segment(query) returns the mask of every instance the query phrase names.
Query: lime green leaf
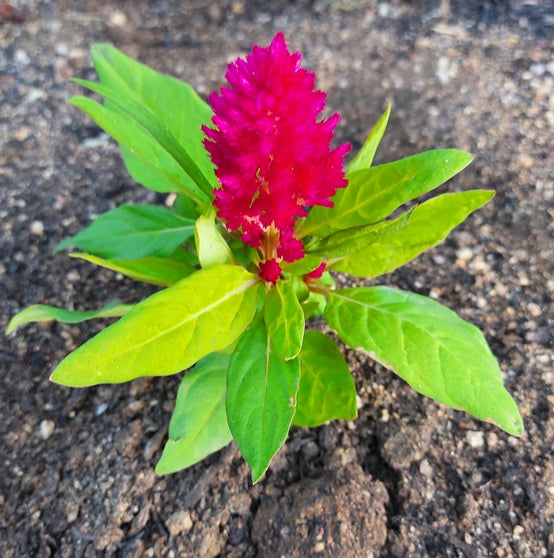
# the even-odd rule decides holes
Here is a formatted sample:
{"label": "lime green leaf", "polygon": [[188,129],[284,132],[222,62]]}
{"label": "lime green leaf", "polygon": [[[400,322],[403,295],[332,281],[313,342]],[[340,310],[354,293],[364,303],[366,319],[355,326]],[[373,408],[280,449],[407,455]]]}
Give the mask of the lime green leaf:
{"label": "lime green leaf", "polygon": [[10,333],[20,326],[32,322],[42,322],[55,320],[61,322],[74,324],[96,318],[101,318],[118,317],[126,314],[133,308],[134,304],[124,304],[117,301],[111,301],[102,308],[97,310],[77,311],[69,310],[47,305],[38,304],[30,306],[17,314],[10,320],[6,331],[6,335]]}
{"label": "lime green leaf", "polygon": [[377,149],[385,132],[389,118],[391,109],[391,105],[389,104],[385,112],[379,119],[373,128],[361,149],[348,165],[347,174],[366,168],[370,167],[373,161]]}
{"label": "lime green leaf", "polygon": [[329,259],[334,258],[342,258],[368,248],[380,240],[386,238],[405,227],[409,220],[412,213],[412,209],[397,218],[389,221],[384,221],[371,225],[360,226],[338,231],[310,245],[306,250],[311,254],[316,254],[324,256]]}
{"label": "lime green leaf", "polygon": [[306,427],[314,427],[334,419],[354,420],[357,415],[355,384],[349,369],[339,349],[331,338],[318,331],[308,331],[305,335],[303,346],[300,354],[301,368],[296,410],[293,420],[294,425]]}
{"label": "lime green leaf", "polygon": [[391,271],[413,259],[426,250],[440,243],[450,232],[454,228],[466,219],[468,215],[483,205],[494,196],[494,192],[485,190],[476,190],[459,193],[446,194],[430,199],[414,209],[408,223],[403,227],[386,236],[380,238],[366,248],[339,261],[330,265],[330,269],[342,271],[358,276],[367,277],[374,277]]}
{"label": "lime green leaf", "polygon": [[[215,184],[216,180],[212,163],[202,143],[204,136],[201,129],[202,125],[209,125],[213,114],[211,109],[196,93],[189,85],[168,75],[161,74],[146,66],[128,57],[109,44],[95,44],[91,50],[91,56],[101,82],[132,97],[147,108],[169,131],[190,155],[211,184]],[[172,191],[173,186],[158,169],[153,169],[145,164],[128,150],[123,148],[125,162],[130,173],[137,181],[152,189],[159,190],[161,181],[165,191]],[[162,158],[164,151],[158,146]]]}
{"label": "lime green leaf", "polygon": [[307,254],[301,259],[295,261],[291,263],[283,263],[283,271],[285,275],[305,275],[319,267],[322,262],[321,256]]}
{"label": "lime green leaf", "polygon": [[180,216],[160,206],[146,205],[122,205],[96,218],[91,225],[72,237],[64,240],[56,247],[55,252],[70,246],[74,246],[92,254],[110,259],[120,259],[131,260],[151,256],[161,257],[170,256],[178,246],[194,234],[194,221]]}
{"label": "lime green leaf", "polygon": [[196,220],[194,233],[198,257],[200,264],[204,269],[215,264],[235,264],[233,255],[227,243],[216,226],[214,216],[209,217],[202,215]]}
{"label": "lime green leaf", "polygon": [[253,481],[256,482],[266,471],[272,458],[285,441],[294,415],[300,370],[299,358],[287,361],[278,357],[273,351],[264,320],[260,318],[256,320],[241,338],[230,360],[227,378],[227,391],[226,404],[228,424],[242,454],[251,467]]}
{"label": "lime green leaf", "polygon": [[179,471],[200,461],[210,454],[222,448],[233,439],[227,423],[225,406],[226,376],[229,356],[218,352],[205,357],[197,363],[193,369],[184,376],[179,388],[175,406],[169,426],[169,437],[156,468],[157,474],[167,474]]}
{"label": "lime green leaf", "polygon": [[362,349],[384,366],[394,371],[417,391],[456,409],[463,409],[481,420],[492,422],[513,435],[522,435],[523,425],[516,405],[502,384],[500,369],[481,332],[473,325],[459,318],[454,312],[435,301],[421,295],[380,286],[339,290],[331,294],[325,310],[325,318],[342,340],[353,348]]}
{"label": "lime green leaf", "polygon": [[208,354],[224,349],[240,335],[252,320],[255,312],[258,279],[238,266],[226,266],[222,265],[199,271],[168,288],[153,295],[136,305],[129,314],[97,335],[65,358],[54,372],[51,379],[57,383],[77,387],[106,383],[120,383],[144,376],[157,376],[174,374],[189,367]]}
{"label": "lime green leaf", "polygon": [[148,109],[128,95],[105,85],[81,79],[74,79],[75,82],[103,96],[124,113],[135,121],[158,142],[161,147],[175,160],[201,190],[206,195],[205,199],[212,199],[212,184],[199,168],[188,152],[175,138],[164,124]]}
{"label": "lime green leaf", "polygon": [[290,283],[279,280],[269,291],[266,296],[264,308],[264,317],[268,333],[272,343],[272,349],[276,355],[286,360],[297,357],[301,349],[305,326],[303,311],[293,287]]}
{"label": "lime green leaf", "polygon": [[337,230],[358,226],[377,223],[388,216],[404,203],[434,189],[452,177],[470,163],[472,156],[466,152],[450,149],[425,152],[408,158],[367,169],[359,170],[348,175],[348,187],[339,190],[332,199],[334,208],[320,207],[312,208],[302,227],[297,233],[298,238],[308,235],[324,237]]}
{"label": "lime green leaf", "polygon": [[194,272],[197,269],[183,261],[170,258],[146,257],[135,260],[115,260],[105,259],[86,253],[70,253],[71,257],[83,259],[97,265],[121,274],[135,280],[151,284],[163,286],[169,286],[175,283]]}

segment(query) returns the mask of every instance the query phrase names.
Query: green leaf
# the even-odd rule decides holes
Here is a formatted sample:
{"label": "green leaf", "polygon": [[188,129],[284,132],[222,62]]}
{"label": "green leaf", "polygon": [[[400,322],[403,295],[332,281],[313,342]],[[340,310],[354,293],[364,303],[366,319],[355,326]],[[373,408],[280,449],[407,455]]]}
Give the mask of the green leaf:
{"label": "green leaf", "polygon": [[297,233],[298,238],[308,235],[324,237],[335,231],[352,227],[376,223],[387,217],[396,209],[406,202],[434,189],[452,177],[470,163],[472,156],[466,152],[450,149],[425,152],[417,155],[382,165],[356,171],[348,175],[348,187],[339,190],[332,199],[334,208],[316,207],[311,209],[302,227]]}
{"label": "green leaf", "polygon": [[68,101],[81,109],[91,117],[100,127],[117,140],[120,145],[129,149],[132,154],[142,162],[144,166],[162,174],[165,180],[156,180],[156,173],[152,174],[153,180],[144,184],[156,191],[163,192],[180,192],[194,199],[197,204],[205,203],[207,197],[204,193],[185,172],[172,156],[166,152],[152,136],[145,129],[127,115],[110,107],[104,106],[93,100],[82,96],[75,96]]}
{"label": "green leaf", "polygon": [[212,199],[212,184],[199,168],[188,152],[176,139],[165,125],[148,109],[128,95],[108,86],[86,80],[73,78],[73,81],[101,95],[115,105],[128,117],[133,119],[158,142],[161,147],[175,160],[206,196],[208,200]]}
{"label": "green leaf", "polygon": [[297,357],[301,349],[305,326],[303,310],[293,287],[290,283],[279,280],[269,291],[266,296],[264,308],[264,317],[268,333],[272,343],[272,349],[276,355],[286,360]]}
{"label": "green leaf", "polygon": [[494,192],[485,190],[476,190],[459,193],[446,194],[430,199],[414,209],[408,223],[391,234],[380,238],[365,249],[346,257],[331,265],[330,269],[346,272],[353,275],[365,277],[374,277],[391,271],[413,259],[426,250],[440,243],[450,232],[454,228],[466,219],[468,215],[482,206],[494,196]]}
{"label": "green leaf", "polygon": [[120,383],[144,376],[157,376],[174,374],[187,368],[208,354],[222,350],[230,344],[240,335],[253,319],[256,305],[256,295],[259,282],[257,278],[240,267],[222,265],[199,271],[168,288],[153,295],[136,305],[129,314],[97,335],[65,358],[54,372],[51,379],[60,384],[76,387],[95,385],[101,383]]}
{"label": "green leaf", "polygon": [[115,260],[105,259],[86,253],[70,253],[71,257],[83,259],[97,265],[121,274],[135,280],[151,284],[163,286],[169,286],[175,283],[197,270],[186,262],[175,259],[169,258],[146,257],[135,260]]}
{"label": "green leaf", "polygon": [[209,217],[202,215],[196,220],[194,233],[198,257],[200,264],[204,269],[215,264],[231,264],[235,263],[233,255],[227,243],[216,226],[214,216]]}
{"label": "green leaf", "polygon": [[338,231],[314,243],[305,249],[310,253],[324,256],[327,258],[342,258],[368,248],[380,240],[386,238],[405,227],[409,220],[413,210],[409,210],[394,220],[382,221],[376,224],[360,226]]}
{"label": "green leaf", "polygon": [[389,104],[385,112],[379,119],[373,128],[361,149],[348,165],[347,174],[366,168],[370,167],[373,161],[377,149],[385,132],[389,118],[391,109],[391,105]]}
{"label": "green leaf", "polygon": [[162,257],[170,256],[178,246],[194,234],[194,221],[181,217],[160,206],[146,205],[122,205],[96,218],[91,225],[72,237],[64,240],[56,247],[55,252],[59,251],[69,246],[74,246],[92,254],[110,259],[132,260],[149,256]]}
{"label": "green leaf", "polygon": [[33,322],[43,322],[55,320],[61,322],[74,324],[96,318],[101,318],[118,317],[126,314],[133,308],[134,304],[124,304],[117,301],[111,301],[102,308],[97,310],[77,311],[69,310],[43,304],[32,305],[18,313],[11,319],[6,330],[6,336],[22,325]]}
{"label": "green leaf", "polygon": [[[161,74],[146,66],[128,57],[109,44],[95,44],[91,50],[91,56],[100,80],[103,84],[127,94],[146,107],[169,131],[191,156],[211,184],[216,183],[213,165],[202,143],[204,135],[201,129],[202,125],[209,125],[213,114],[211,109],[196,93],[189,85],[168,75]],[[171,191],[171,184],[160,171],[150,168],[124,148],[124,157],[128,170],[135,180],[154,190],[158,190],[160,182],[164,182],[165,191]]]}
{"label": "green leaf", "polygon": [[179,471],[200,461],[210,454],[222,448],[233,439],[227,423],[225,406],[226,378],[229,355],[215,353],[205,357],[197,363],[193,369],[185,375],[181,382],[169,427],[169,437],[156,468],[157,474],[167,474]]}
{"label": "green leaf", "polygon": [[494,423],[511,434],[519,436],[523,431],[523,424],[516,405],[502,384],[500,369],[481,332],[473,325],[459,318],[453,311],[426,297],[412,293],[380,286],[339,290],[331,293],[325,312],[326,320],[344,342],[354,348],[363,350],[384,366],[394,371],[417,391],[456,409],[462,409],[482,420]]}
{"label": "green leaf", "polygon": [[256,320],[241,338],[230,360],[227,378],[227,388],[226,407],[229,426],[242,454],[251,467],[253,481],[257,482],[267,469],[272,458],[285,441],[294,415],[300,370],[299,358],[287,361],[278,357],[273,351],[264,320],[260,318]]}
{"label": "green leaf", "polygon": [[322,316],[327,301],[326,297],[322,294],[318,293],[310,292],[308,299],[303,302],[302,305],[305,321],[312,317],[317,317]]}
{"label": "green leaf", "polygon": [[318,331],[309,331],[305,333],[304,343],[300,354],[301,368],[296,410],[293,420],[294,425],[305,427],[315,427],[334,419],[354,420],[357,415],[355,384],[349,369],[339,349],[331,338]]}
{"label": "green leaf", "polygon": [[306,254],[302,259],[289,263],[284,262],[283,267],[283,271],[285,275],[305,275],[314,270],[323,262],[321,256]]}

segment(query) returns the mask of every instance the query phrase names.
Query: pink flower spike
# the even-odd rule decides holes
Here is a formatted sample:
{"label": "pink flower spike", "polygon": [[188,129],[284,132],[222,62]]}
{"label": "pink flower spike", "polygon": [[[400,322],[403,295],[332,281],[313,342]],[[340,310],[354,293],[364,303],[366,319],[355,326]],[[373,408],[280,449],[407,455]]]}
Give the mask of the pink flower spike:
{"label": "pink flower spike", "polygon": [[205,145],[215,166],[220,185],[214,192],[218,217],[225,221],[228,229],[238,231],[245,243],[259,250],[261,254],[260,275],[272,283],[281,261],[291,262],[304,256],[303,244],[293,235],[296,218],[307,216],[307,209],[313,205],[332,206],[330,199],[338,189],[347,185],[343,170],[344,158],[350,148],[350,144],[343,144],[332,150],[330,146],[334,130],[340,119],[338,113],[325,120],[317,120],[325,106],[325,93],[315,90],[315,74],[300,67],[300,53],[290,53],[282,33],[278,33],[268,47],[254,46],[250,54],[231,63],[226,72],[227,85],[208,98],[214,111],[212,128],[204,127]]}

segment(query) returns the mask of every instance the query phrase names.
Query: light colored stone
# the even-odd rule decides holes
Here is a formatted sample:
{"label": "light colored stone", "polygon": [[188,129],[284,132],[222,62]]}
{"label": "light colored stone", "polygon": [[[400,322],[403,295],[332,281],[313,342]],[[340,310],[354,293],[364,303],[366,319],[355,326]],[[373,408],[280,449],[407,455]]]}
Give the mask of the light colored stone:
{"label": "light colored stone", "polygon": [[184,510],[180,510],[172,514],[166,521],[166,525],[169,531],[172,536],[177,536],[183,532],[189,532],[193,525],[192,520],[188,511]]}
{"label": "light colored stone", "polygon": [[484,433],[481,431],[467,431],[466,434],[466,439],[469,445],[474,448],[482,448],[484,445]]}

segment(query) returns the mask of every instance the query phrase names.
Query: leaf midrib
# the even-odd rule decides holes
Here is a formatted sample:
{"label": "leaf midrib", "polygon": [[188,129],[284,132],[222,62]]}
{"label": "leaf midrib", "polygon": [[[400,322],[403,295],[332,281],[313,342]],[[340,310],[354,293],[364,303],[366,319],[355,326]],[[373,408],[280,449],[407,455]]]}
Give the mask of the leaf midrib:
{"label": "leaf midrib", "polygon": [[211,304],[192,314],[187,315],[185,319],[176,324],[149,338],[145,341],[131,346],[128,346],[118,354],[118,357],[132,351],[137,350],[153,342],[157,339],[168,334],[200,316],[209,312],[221,304],[238,294],[245,291],[250,287],[256,283],[258,279],[254,278],[236,288]]}

